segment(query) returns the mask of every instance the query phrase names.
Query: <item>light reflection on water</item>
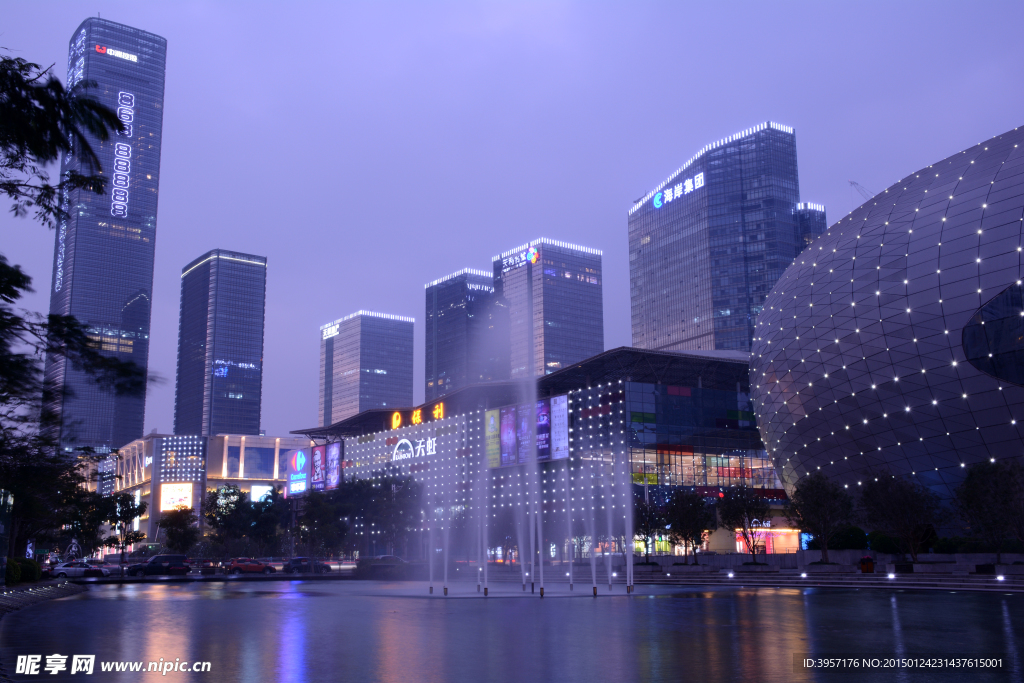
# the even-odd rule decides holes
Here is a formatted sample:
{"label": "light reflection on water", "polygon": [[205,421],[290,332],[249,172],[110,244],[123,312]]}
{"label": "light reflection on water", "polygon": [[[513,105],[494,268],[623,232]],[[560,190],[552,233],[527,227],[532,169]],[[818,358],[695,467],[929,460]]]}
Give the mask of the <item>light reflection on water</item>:
{"label": "light reflection on water", "polygon": [[[849,674],[794,672],[793,653],[810,653],[816,656],[871,655],[1004,654],[1007,668],[1001,675],[972,671],[971,680],[1020,680],[1017,634],[1024,632],[1023,595],[848,590],[638,587],[635,596],[602,593],[596,600],[584,593],[569,594],[566,586],[549,586],[545,600],[523,593],[517,584],[492,584],[490,599],[478,598],[475,582],[451,585],[451,597],[427,596],[426,585],[413,583],[279,581],[275,582],[210,584],[144,584],[93,586],[89,593],[41,604],[0,620],[0,661],[12,677],[17,654],[94,654],[101,660],[212,661],[212,674],[169,673],[174,680],[309,682],[344,680],[395,682],[471,680],[475,682],[680,680],[807,681],[852,680]],[[923,680],[922,673],[861,672],[853,675],[858,681]],[[963,680],[962,672],[928,673],[927,680]],[[70,676],[46,676],[46,680],[78,680]],[[127,681],[132,674],[107,674]]]}

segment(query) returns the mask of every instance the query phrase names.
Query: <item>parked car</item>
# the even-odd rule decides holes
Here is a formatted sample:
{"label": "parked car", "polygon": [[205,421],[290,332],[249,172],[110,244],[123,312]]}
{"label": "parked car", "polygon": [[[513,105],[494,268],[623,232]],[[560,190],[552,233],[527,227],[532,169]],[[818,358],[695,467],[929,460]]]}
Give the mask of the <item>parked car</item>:
{"label": "parked car", "polygon": [[234,558],[224,565],[225,572],[229,574],[256,574],[258,573],[267,575],[275,573],[276,569],[269,564],[256,559],[246,558]]}
{"label": "parked car", "polygon": [[398,556],[391,555],[383,555],[372,558],[373,564],[386,565],[403,565],[407,562]]}
{"label": "parked car", "polygon": [[185,555],[155,555],[146,562],[127,566],[127,576],[173,575],[184,575],[189,573],[191,569]]}
{"label": "parked car", "polygon": [[294,557],[285,562],[283,570],[286,574],[297,573],[327,573],[331,571],[330,565],[325,563],[313,560],[307,557]]}
{"label": "parked car", "polygon": [[104,567],[95,567],[84,561],[78,560],[59,564],[50,570],[50,576],[61,578],[94,577],[104,577],[110,575],[110,570]]}

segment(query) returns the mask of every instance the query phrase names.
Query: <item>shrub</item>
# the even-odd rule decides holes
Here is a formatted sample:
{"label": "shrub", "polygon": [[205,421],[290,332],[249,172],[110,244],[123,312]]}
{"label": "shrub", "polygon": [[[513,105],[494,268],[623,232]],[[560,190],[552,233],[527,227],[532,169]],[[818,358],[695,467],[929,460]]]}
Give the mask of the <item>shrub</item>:
{"label": "shrub", "polygon": [[867,534],[867,539],[870,549],[876,552],[898,555],[903,554],[898,542],[894,539],[880,532],[874,531]]}
{"label": "shrub", "polygon": [[[868,537],[865,531],[859,527],[855,526],[849,526],[838,530],[829,543],[830,550],[862,550],[868,548]],[[820,550],[820,542],[815,536],[808,541],[807,546],[807,550]]]}
{"label": "shrub", "polygon": [[6,572],[5,577],[6,585],[11,586],[18,584],[21,579],[21,571],[20,564],[15,560],[9,558],[6,567]]}
{"label": "shrub", "polygon": [[37,561],[27,558],[19,558],[16,560],[20,567],[21,582],[33,582],[41,580],[42,576],[41,567]]}

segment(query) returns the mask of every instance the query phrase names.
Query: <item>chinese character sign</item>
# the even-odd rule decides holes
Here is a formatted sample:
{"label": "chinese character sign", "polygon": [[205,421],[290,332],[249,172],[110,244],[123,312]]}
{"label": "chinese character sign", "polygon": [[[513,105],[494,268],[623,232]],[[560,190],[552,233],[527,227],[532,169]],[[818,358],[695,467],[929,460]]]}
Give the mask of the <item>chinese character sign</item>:
{"label": "chinese character sign", "polygon": [[681,198],[705,186],[704,172],[701,172],[692,178],[682,180],[678,183],[666,186],[663,190],[655,194],[653,198],[653,204],[655,208],[660,208],[664,205]]}

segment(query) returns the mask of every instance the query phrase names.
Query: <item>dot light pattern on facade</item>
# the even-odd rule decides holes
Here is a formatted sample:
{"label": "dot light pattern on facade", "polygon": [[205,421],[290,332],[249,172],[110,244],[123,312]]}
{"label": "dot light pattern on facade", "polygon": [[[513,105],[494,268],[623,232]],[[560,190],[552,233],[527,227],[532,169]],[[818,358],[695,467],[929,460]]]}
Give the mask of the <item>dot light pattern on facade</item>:
{"label": "dot light pattern on facade", "polygon": [[[831,227],[796,258],[769,295],[755,326],[749,381],[762,438],[785,486],[791,489],[801,477],[820,470],[852,489],[870,473],[884,470],[912,476],[948,497],[969,463],[1024,454],[1024,434],[1017,422],[1024,417],[1024,387],[980,371],[976,343],[965,344],[964,330],[987,319],[979,310],[1001,295],[1001,303],[1020,300],[1003,292],[1021,286],[1024,237],[1024,127],[1002,134],[916,172],[889,187]],[[1013,352],[1014,341],[1003,340],[1003,351]]]}

